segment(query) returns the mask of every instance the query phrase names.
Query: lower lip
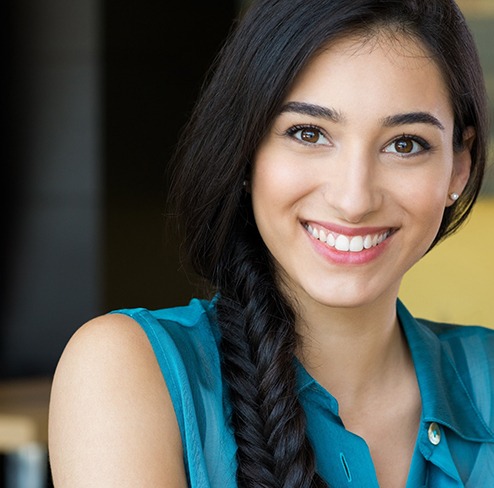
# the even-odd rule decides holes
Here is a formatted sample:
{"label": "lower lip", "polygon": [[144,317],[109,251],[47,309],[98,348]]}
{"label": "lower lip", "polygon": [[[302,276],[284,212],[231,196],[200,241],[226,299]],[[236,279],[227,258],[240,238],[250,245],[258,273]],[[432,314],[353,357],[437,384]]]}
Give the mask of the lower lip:
{"label": "lower lip", "polygon": [[375,260],[384,253],[389,244],[394,234],[392,234],[380,244],[369,249],[364,249],[360,252],[344,251],[340,251],[323,243],[308,233],[304,226],[305,232],[316,252],[321,255],[326,259],[336,264],[349,265],[362,265],[367,264]]}

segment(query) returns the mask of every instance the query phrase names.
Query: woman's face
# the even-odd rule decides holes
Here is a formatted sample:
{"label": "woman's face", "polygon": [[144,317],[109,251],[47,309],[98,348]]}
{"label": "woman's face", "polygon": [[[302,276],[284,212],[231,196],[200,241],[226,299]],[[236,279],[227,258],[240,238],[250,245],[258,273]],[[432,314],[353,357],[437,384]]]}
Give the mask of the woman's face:
{"label": "woman's face", "polygon": [[257,151],[253,169],[251,189],[254,214],[259,231],[274,259],[283,282],[303,307],[315,304],[337,307],[360,307],[382,298],[395,299],[403,275],[427,251],[437,232],[446,206],[454,204],[448,195],[452,192],[461,193],[469,176],[470,156],[468,151],[453,153],[453,114],[446,87],[438,68],[416,41],[383,35],[365,42],[348,38],[333,44],[316,57],[299,76],[283,107]]}

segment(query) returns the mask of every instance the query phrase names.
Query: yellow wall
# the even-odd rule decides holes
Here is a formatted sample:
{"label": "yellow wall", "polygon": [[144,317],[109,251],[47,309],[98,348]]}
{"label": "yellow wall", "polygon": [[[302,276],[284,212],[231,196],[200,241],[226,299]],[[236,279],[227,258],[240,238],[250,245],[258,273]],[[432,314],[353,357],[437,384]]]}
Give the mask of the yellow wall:
{"label": "yellow wall", "polygon": [[400,297],[415,316],[441,321],[468,324],[478,324],[494,328],[494,197],[479,200],[469,221],[461,228],[459,232],[440,244],[428,254],[407,273],[402,285]]}

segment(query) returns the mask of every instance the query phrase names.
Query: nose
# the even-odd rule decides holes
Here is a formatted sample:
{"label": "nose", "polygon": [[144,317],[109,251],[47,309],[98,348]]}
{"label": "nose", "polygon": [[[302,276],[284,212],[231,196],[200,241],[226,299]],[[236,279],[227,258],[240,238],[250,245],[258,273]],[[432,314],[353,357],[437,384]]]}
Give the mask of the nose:
{"label": "nose", "polygon": [[377,160],[364,151],[352,151],[351,153],[341,154],[337,161],[332,162],[335,166],[327,183],[325,191],[325,198],[328,204],[333,207],[339,217],[346,222],[355,224],[363,221],[368,215],[377,211],[382,203],[383,194],[379,172],[379,165]]}

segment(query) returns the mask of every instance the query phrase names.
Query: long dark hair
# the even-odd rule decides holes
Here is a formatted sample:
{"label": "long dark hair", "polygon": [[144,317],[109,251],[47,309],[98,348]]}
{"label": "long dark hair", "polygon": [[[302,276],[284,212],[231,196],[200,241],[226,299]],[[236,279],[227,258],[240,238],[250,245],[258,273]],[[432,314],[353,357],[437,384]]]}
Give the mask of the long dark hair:
{"label": "long dark hair", "polygon": [[256,148],[266,133],[298,74],[321,47],[348,34],[373,35],[384,29],[393,29],[420,41],[440,68],[448,86],[454,113],[454,150],[463,148],[463,132],[469,125],[476,129],[476,137],[471,149],[472,166],[470,179],[459,200],[445,211],[441,227],[433,245],[456,230],[468,215],[479,193],[486,159],[486,98],[482,74],[474,41],[456,4],[450,0],[261,0],[254,4],[236,28],[220,54],[212,75],[186,129],[177,154],[177,169],[173,189],[175,209],[183,224],[184,248],[195,270],[218,290],[217,315],[222,335],[221,349],[224,377],[233,409],[231,420],[237,443],[237,482],[240,487],[322,487],[328,485],[318,475],[312,448],[307,438],[304,412],[297,398],[294,353],[297,342],[293,304],[278,290],[272,260],[255,226],[249,197],[243,189],[242,182],[248,177]]}

